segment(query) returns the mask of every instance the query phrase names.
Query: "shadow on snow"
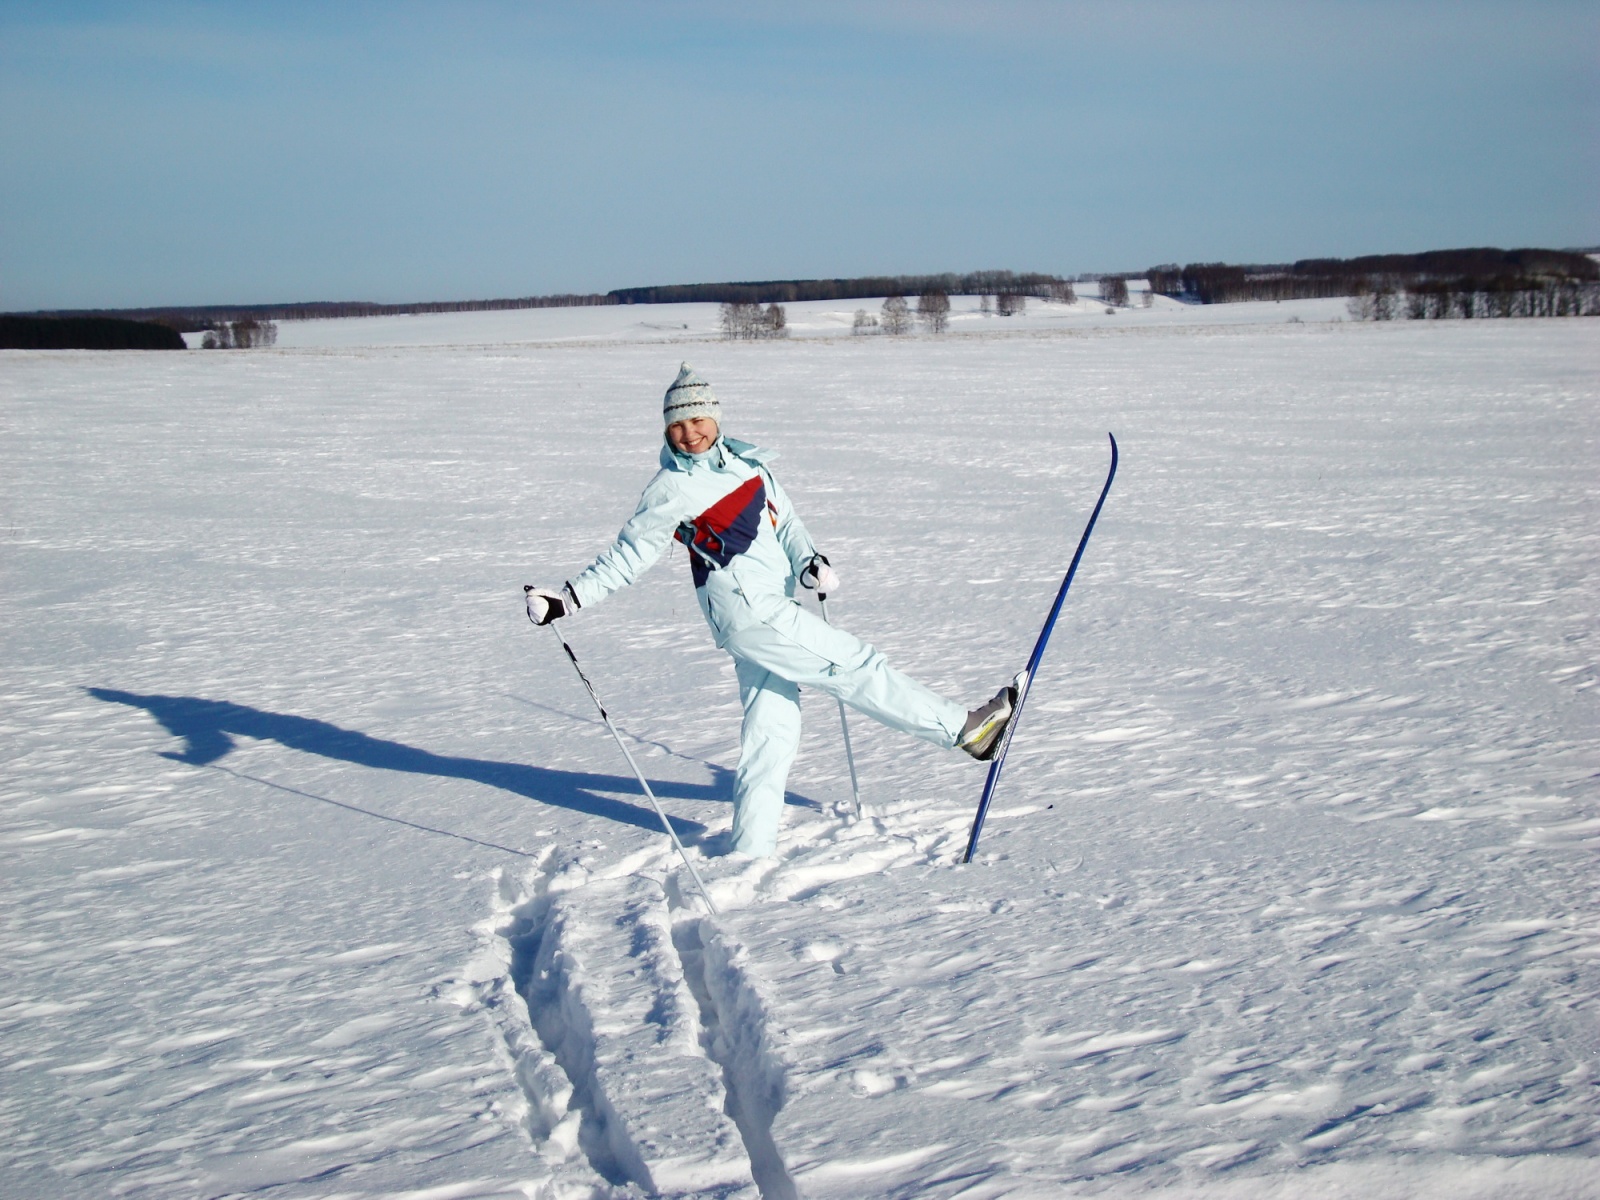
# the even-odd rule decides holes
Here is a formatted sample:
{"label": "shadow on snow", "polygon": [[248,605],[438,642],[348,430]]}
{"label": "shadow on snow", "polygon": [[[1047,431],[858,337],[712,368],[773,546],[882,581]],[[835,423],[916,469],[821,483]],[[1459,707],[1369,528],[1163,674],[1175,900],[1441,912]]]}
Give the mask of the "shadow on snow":
{"label": "shadow on snow", "polygon": [[[95,699],[147,710],[167,731],[186,742],[181,752],[160,752],[162,757],[197,766],[214,766],[236,748],[235,735],[274,741],[290,749],[373,768],[473,781],[543,803],[657,832],[662,826],[652,809],[598,793],[639,792],[637,780],[631,776],[555,770],[529,765],[438,754],[343,728],[321,720],[265,711],[234,703],[197,698],[138,694],[97,687],[85,689]],[[721,802],[731,797],[731,770],[707,763],[716,778],[711,784],[650,780],[657,797]],[[260,780],[256,782],[434,833],[453,834]],[[685,841],[698,841],[707,831],[702,823],[674,817],[673,826]],[[814,802],[791,796],[788,802],[811,806]]]}

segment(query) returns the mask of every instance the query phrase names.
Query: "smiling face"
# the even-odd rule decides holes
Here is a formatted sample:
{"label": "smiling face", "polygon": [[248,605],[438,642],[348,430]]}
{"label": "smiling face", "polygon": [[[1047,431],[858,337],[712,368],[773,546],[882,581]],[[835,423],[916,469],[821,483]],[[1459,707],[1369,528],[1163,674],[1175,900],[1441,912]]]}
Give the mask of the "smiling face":
{"label": "smiling face", "polygon": [[718,422],[712,417],[697,417],[686,420],[675,422],[666,427],[666,434],[669,444],[678,452],[691,455],[703,453],[715,443],[719,432]]}

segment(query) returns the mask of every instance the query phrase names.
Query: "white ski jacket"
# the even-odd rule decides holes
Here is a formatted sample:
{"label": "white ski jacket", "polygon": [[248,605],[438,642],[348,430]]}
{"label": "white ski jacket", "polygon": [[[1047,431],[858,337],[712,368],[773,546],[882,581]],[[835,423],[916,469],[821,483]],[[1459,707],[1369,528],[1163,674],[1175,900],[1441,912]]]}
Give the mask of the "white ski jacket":
{"label": "white ski jacket", "polygon": [[719,645],[770,609],[772,600],[793,596],[798,577],[817,550],[788,498],[765,465],[777,456],[747,443],[720,436],[710,450],[691,456],[663,446],[660,469],[643,491],[636,512],[623,527],[613,545],[567,584],[582,609],[632,583],[654,564],[675,538],[687,546],[698,603]]}

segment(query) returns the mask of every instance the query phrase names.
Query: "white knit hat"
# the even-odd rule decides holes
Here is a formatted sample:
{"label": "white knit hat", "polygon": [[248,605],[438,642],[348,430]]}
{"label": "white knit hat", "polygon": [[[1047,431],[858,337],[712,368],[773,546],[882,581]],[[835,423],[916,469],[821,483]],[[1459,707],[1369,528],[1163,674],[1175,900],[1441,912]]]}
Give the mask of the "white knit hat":
{"label": "white knit hat", "polygon": [[699,377],[688,363],[684,362],[676,379],[664,396],[663,417],[666,426],[700,417],[709,417],[721,423],[720,404],[709,385]]}

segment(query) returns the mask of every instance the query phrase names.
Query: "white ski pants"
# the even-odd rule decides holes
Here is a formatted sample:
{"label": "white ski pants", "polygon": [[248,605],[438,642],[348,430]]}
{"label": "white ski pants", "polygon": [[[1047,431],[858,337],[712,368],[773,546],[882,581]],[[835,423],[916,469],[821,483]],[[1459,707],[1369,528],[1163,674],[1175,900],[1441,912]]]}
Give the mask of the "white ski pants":
{"label": "white ski pants", "polygon": [[740,756],[735,778],[732,850],[757,856],[775,853],[787,776],[798,748],[801,724],[798,692],[802,686],[823,691],[881,723],[946,748],[954,748],[967,718],[966,710],[890,667],[880,652],[843,629],[832,626],[786,597],[759,600],[721,641],[734,658],[743,710]]}

